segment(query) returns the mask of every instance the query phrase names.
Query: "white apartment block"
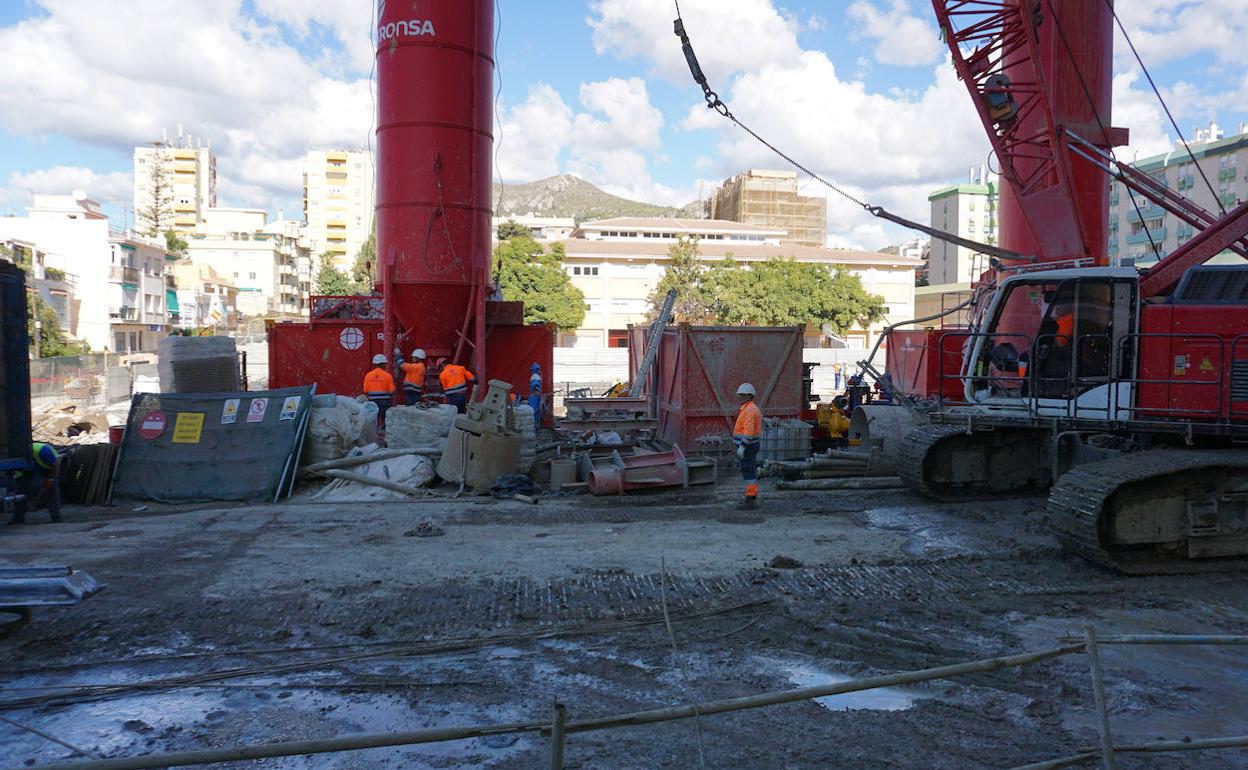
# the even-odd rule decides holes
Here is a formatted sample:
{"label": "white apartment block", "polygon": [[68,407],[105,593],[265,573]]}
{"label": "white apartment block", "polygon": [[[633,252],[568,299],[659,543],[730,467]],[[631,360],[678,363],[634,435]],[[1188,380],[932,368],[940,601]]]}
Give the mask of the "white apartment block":
{"label": "white apartment block", "polygon": [[27,286],[39,295],[44,302],[54,309],[59,320],[59,328],[67,338],[73,339],[78,326],[77,276],[47,265],[47,252],[36,243],[11,237],[0,239],[0,246],[6,247],[12,255],[14,263],[27,265]]}
{"label": "white apartment block", "polygon": [[[1216,123],[1198,131],[1186,149],[1181,143],[1165,154],[1148,157],[1133,163],[1134,168],[1151,176],[1216,216],[1248,198],[1248,123],[1240,124],[1237,135],[1226,137]],[[1108,255],[1112,262],[1131,260],[1140,265],[1145,266],[1168,254],[1193,237],[1195,229],[1142,196],[1134,196],[1121,184],[1110,180]]]}
{"label": "white apartment block", "polygon": [[206,210],[217,205],[217,181],[216,160],[211,150],[211,143],[198,142],[187,136],[183,136],[180,127],[175,141],[156,142],[149,146],[135,147],[133,152],[135,229],[143,232],[150,224],[143,219],[143,212],[152,206],[153,173],[163,173],[171,191],[171,200],[168,205],[168,212],[173,229],[180,232],[190,231],[204,221]]}
{"label": "white apartment block", "polygon": [[165,269],[166,257],[163,241],[152,241],[110,226],[98,203],[77,190],[71,195],[35,195],[25,217],[0,217],[0,242],[20,242],[43,254],[43,275],[64,275],[63,282],[77,289],[65,295],[65,330],[74,341],[86,341],[93,351],[130,352],[155,351],[157,342],[168,334],[167,302],[172,291]]}
{"label": "white apartment block", "polygon": [[492,238],[497,241],[500,226],[506,222],[513,221],[529,229],[531,236],[537,240],[553,240],[571,237],[573,232],[576,228],[575,220],[570,217],[542,217],[535,214],[496,217],[492,217]]}
{"label": "white apartment block", "polygon": [[186,237],[188,248],[187,255],[193,263],[210,266],[220,275],[231,280],[237,290],[237,311],[244,316],[263,316],[297,314],[307,309],[307,282],[301,282],[300,273],[309,269],[310,258],[298,235],[292,233],[287,222],[269,224],[267,212],[258,209],[214,208],[205,211],[205,221]]}
{"label": "white apartment block", "polygon": [[375,202],[373,155],[367,151],[332,150],[328,151],[309,151],[305,157],[303,178],[304,190],[304,214],[307,225],[306,242],[316,262],[323,253],[330,253],[340,269],[349,270],[363,244],[372,231]]}
{"label": "white apartment block", "polygon": [[[997,180],[982,172],[969,183],[950,186],[931,193],[928,198],[931,205],[930,227],[994,246],[997,242]],[[989,266],[988,258],[972,250],[934,237],[931,244],[928,272],[928,282],[933,285],[968,283],[972,281]]]}
{"label": "white apartment block", "polygon": [[180,309],[178,326],[190,329],[203,327],[234,328],[238,324],[237,296],[238,292],[232,280],[219,274],[211,265],[193,263],[190,259],[183,259],[170,265],[177,285],[177,297]]}
{"label": "white apartment block", "polygon": [[645,323],[649,307],[648,301],[669,266],[668,249],[682,236],[697,237],[700,258],[710,265],[728,256],[745,265],[773,258],[792,258],[798,261],[842,268],[860,278],[865,290],[885,298],[886,317],[868,328],[851,329],[844,337],[848,347],[865,348],[873,344],[882,327],[913,318],[915,270],[922,261],[903,255],[801,246],[781,242],[787,235],[782,229],[715,220],[686,220],[635,218],[619,218],[581,224],[572,237],[561,241],[566,253],[564,267],[573,282],[584,294],[588,312],[582,326],[573,333],[562,335],[561,345],[591,348],[626,346],[628,325]]}
{"label": "white apartment block", "polygon": [[170,312],[177,302],[173,274],[165,272],[168,256],[162,239],[155,241],[130,233],[114,233],[109,236],[110,261],[108,279],[108,293],[111,342],[108,349],[113,352],[155,352],[158,341],[168,335],[171,322],[176,323]]}

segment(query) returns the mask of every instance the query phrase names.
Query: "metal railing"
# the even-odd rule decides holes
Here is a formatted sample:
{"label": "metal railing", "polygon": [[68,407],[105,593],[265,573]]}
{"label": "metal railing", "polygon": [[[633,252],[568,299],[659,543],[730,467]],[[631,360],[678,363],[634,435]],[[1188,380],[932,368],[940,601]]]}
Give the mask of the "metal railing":
{"label": "metal railing", "polygon": [[1098,723],[1099,746],[1078,748],[1075,754],[1015,767],[1011,770],[1055,770],[1101,759],[1106,770],[1115,770],[1115,755],[1125,753],[1188,751],[1248,747],[1248,735],[1138,744],[1114,743],[1110,727],[1100,648],[1105,645],[1248,645],[1248,636],[1170,635],[1124,635],[1100,636],[1089,626],[1082,637],[1061,639],[1058,646],[1035,651],[829,684],[658,708],[579,720],[568,720],[567,705],[555,702],[549,717],[526,722],[433,728],[413,731],[282,742],[76,762],[59,762],[33,766],[37,770],[128,770],[205,765],[216,763],[445,742],[492,735],[538,733],[549,739],[550,768],[561,770],[568,736],[579,733],[692,719],[858,692],[907,685],[1021,667],[1076,654],[1087,654]]}
{"label": "metal railing", "polygon": [[[1119,335],[1116,345],[1109,334],[1089,334],[1072,341],[1063,335],[950,331],[938,341],[938,354],[962,359],[982,338],[992,344],[1014,343],[1017,353],[1030,356],[1024,374],[992,368],[989,352],[980,355],[983,364],[971,373],[939,371],[938,410],[977,403],[945,396],[950,382],[955,380],[962,393],[969,382],[973,391],[990,389],[997,397],[1016,400],[1033,417],[1097,420],[1115,422],[1173,422],[1178,418],[1205,425],[1248,428],[1248,381],[1248,332],[1227,340],[1215,334],[1175,333],[1138,333]],[[1180,340],[1187,344],[1180,354],[1169,345],[1157,345],[1166,351],[1149,362],[1155,365],[1164,360],[1172,373],[1167,377],[1141,376],[1143,341]],[[1036,361],[1037,351],[1047,348],[1051,351],[1065,347],[1067,352],[1058,353],[1067,363],[1067,371],[1060,375],[1046,374],[1043,369],[1049,359]],[[1087,364],[1098,357],[1084,352],[1092,344],[1102,344],[1106,351],[1101,363],[1093,368]],[[1101,405],[1078,398],[1097,388],[1105,388],[1105,400]],[[1176,355],[1182,357],[1184,368],[1182,374],[1173,368]],[[1129,366],[1135,369],[1135,376],[1121,375]],[[1169,388],[1183,388],[1181,393],[1168,392]]]}

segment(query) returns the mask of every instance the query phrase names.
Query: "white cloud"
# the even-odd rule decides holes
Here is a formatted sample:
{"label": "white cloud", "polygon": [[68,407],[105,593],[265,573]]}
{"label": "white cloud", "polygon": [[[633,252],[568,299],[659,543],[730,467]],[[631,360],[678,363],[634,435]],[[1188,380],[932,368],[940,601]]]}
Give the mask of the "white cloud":
{"label": "white cloud", "polygon": [[[798,67],[771,66],[739,77],[733,84],[729,100],[735,114],[766,138],[834,181],[876,189],[884,185],[938,183],[961,174],[963,168],[981,163],[988,153],[988,144],[967,93],[949,64],[943,63],[934,69],[932,85],[918,95],[885,95],[869,92],[863,82],[841,79],[831,61],[822,52],[806,52]],[[708,110],[693,108],[681,125],[687,129],[715,129],[721,133],[720,155],[742,166],[773,166],[784,163],[762,145]]]}
{"label": "white cloud", "polygon": [[[697,53],[700,65],[714,88],[718,87],[735,72],[755,69],[769,63],[795,63],[801,52],[797,37],[799,23],[782,15],[769,0],[685,0],[681,5],[685,26]],[[640,58],[650,61],[652,72],[674,83],[693,85],[678,39],[673,32],[674,7],[670,0],[593,0],[590,5],[593,15],[587,20],[593,31],[593,43],[598,54],[609,53],[625,60]]]}
{"label": "white cloud", "polygon": [[1136,82],[1142,80],[1138,72],[1127,72],[1113,76],[1113,124],[1129,127],[1129,146],[1115,150],[1118,158],[1126,162],[1165,152],[1174,147],[1173,138],[1167,131],[1168,125],[1153,92],[1135,88]]}
{"label": "white cloud", "polygon": [[6,188],[0,188],[0,204],[20,209],[29,204],[33,193],[67,194],[79,190],[83,191],[91,198],[101,203],[116,202],[128,205],[132,198],[132,177],[130,173],[116,172],[100,174],[86,167],[60,165],[28,172],[12,172],[8,175]]}
{"label": "white cloud", "polygon": [[284,24],[302,39],[309,40],[318,27],[330,33],[337,44],[323,48],[322,60],[342,66],[345,70],[357,73],[368,73],[372,67],[374,54],[372,40],[375,34],[372,26],[375,13],[376,0],[255,0],[256,12],[267,19]]}
{"label": "white cloud", "polygon": [[[1226,64],[1242,65],[1243,42],[1248,35],[1248,5],[1241,0],[1133,0],[1114,5],[1146,65],[1150,67],[1204,52],[1210,53]],[[1119,33],[1116,42],[1116,58],[1122,66],[1135,60]]]}
{"label": "white cloud", "polygon": [[574,173],[612,193],[649,202],[683,205],[695,197],[692,192],[654,183],[648,167],[658,158],[663,115],[651,102],[645,82],[638,78],[614,79],[580,84],[578,95],[583,111],[575,112],[551,86],[541,83],[531,86],[526,101],[511,108],[503,108],[499,117],[501,142],[498,154],[498,176],[506,182],[517,183],[548,177],[564,171]]}
{"label": "white cloud", "polygon": [[846,15],[857,27],[853,38],[877,41],[875,56],[877,61],[887,64],[910,66],[930,65],[942,59],[945,50],[940,41],[938,30],[928,17],[920,18],[913,15],[909,0],[891,0],[882,7],[877,3],[866,0],[857,0],[848,8]]}
{"label": "white cloud", "polygon": [[527,182],[559,174],[561,152],[570,140],[574,116],[573,112],[554,88],[543,82],[530,86],[526,101],[510,109],[500,104],[499,129],[496,133],[497,149],[497,177],[508,183]]}
{"label": "white cloud", "polygon": [[[290,29],[244,13],[243,0],[211,0],[174,4],[161,0],[134,0],[112,4],[105,14],[93,0],[41,0],[44,13],[0,30],[0,125],[27,136],[57,135],[112,149],[127,158],[131,148],[157,139],[180,123],[198,138],[211,139],[217,156],[223,206],[237,202],[268,207],[293,206],[300,189],[299,160],[309,147],[362,146],[368,142],[373,110],[367,78],[332,78],[285,40]],[[321,12],[338,3],[320,2],[308,19],[330,18]],[[245,184],[257,188],[238,201],[230,197]],[[366,18],[369,0],[353,0],[343,8],[360,5]],[[265,5],[278,18],[276,1]]]}

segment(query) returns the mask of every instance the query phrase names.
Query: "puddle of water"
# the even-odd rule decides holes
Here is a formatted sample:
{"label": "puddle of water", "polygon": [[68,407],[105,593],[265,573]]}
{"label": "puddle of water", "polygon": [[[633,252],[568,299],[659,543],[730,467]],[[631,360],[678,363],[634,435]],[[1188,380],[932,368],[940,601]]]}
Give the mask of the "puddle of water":
{"label": "puddle of water", "polygon": [[[830,711],[870,710],[891,711],[898,711],[910,709],[922,695],[895,688],[883,688],[816,698],[815,703]],[[782,670],[791,682],[800,687],[811,687],[842,683],[852,681],[851,677],[822,671],[808,665],[788,663],[782,665]]]}

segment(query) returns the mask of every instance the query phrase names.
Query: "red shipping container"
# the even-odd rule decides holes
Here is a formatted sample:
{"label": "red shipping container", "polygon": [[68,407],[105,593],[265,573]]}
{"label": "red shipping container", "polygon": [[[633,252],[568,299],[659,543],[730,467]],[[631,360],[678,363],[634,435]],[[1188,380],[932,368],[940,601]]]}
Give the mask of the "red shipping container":
{"label": "red shipping container", "polygon": [[[646,391],[656,402],[660,437],[690,452],[715,448],[698,442],[700,438],[717,436],[730,439],[738,408],[736,388],[747,381],[757,389],[757,402],[765,417],[799,418],[802,412],[802,367],[803,327],[719,327],[683,325],[666,329]],[[645,354],[646,327],[630,327],[630,378],[635,381]]]}

